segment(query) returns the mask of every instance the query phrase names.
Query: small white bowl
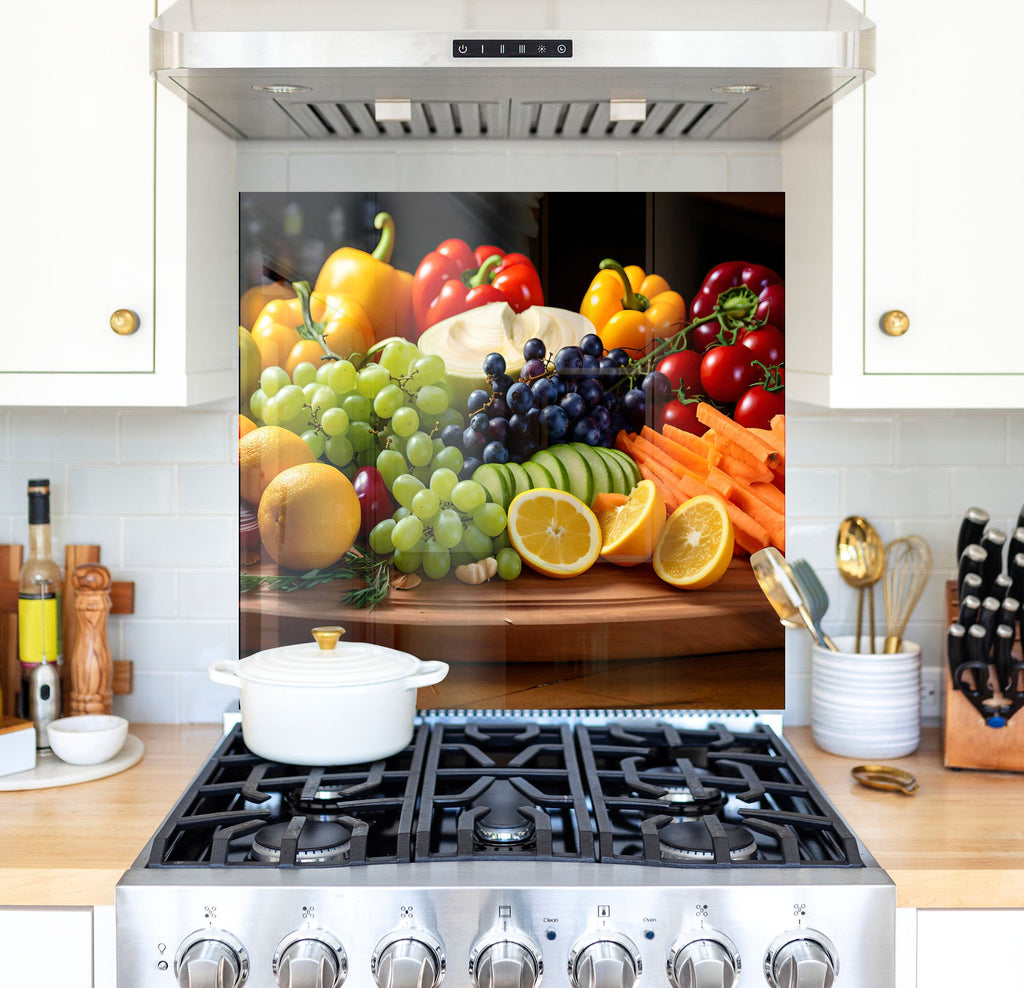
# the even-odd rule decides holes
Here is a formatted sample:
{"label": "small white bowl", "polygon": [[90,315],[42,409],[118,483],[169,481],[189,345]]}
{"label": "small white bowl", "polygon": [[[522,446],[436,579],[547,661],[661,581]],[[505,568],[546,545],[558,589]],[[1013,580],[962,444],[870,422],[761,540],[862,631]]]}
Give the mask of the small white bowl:
{"label": "small white bowl", "polygon": [[62,761],[76,765],[93,765],[103,763],[114,757],[124,745],[127,737],[128,722],[125,718],[109,715],[80,715],[55,720],[48,725],[48,740],[53,751]]}

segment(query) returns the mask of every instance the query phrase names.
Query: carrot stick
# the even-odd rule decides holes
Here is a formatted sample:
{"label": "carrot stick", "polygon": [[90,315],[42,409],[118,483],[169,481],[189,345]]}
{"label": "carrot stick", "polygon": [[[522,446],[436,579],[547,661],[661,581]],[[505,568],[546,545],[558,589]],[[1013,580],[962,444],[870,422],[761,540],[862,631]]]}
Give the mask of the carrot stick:
{"label": "carrot stick", "polygon": [[629,440],[633,457],[641,462],[655,461],[675,476],[682,476],[688,474],[698,479],[703,479],[677,461],[668,453],[641,435],[635,435]]}
{"label": "carrot stick", "polygon": [[667,513],[674,511],[681,504],[673,487],[666,482],[647,464],[642,463],[638,465],[642,477],[651,481],[659,491],[665,504]]}
{"label": "carrot stick", "polygon": [[754,483],[750,485],[751,493],[762,501],[769,507],[781,514],[785,514],[785,494],[773,483]]}
{"label": "carrot stick", "polygon": [[677,443],[647,426],[643,426],[641,433],[642,437],[665,452],[691,472],[703,478],[707,476],[708,464],[706,458]]}
{"label": "carrot stick", "polygon": [[710,468],[719,468],[729,475],[743,480],[748,483],[757,482],[771,482],[774,476],[770,468],[751,457],[749,453],[733,443],[726,443],[726,445],[741,456],[716,447],[710,451],[707,462]]}
{"label": "carrot stick", "polygon": [[749,431],[762,440],[774,449],[777,455],[776,461],[771,464],[772,470],[776,472],[785,472],[785,446],[784,439],[771,430],[751,429]]}
{"label": "carrot stick", "polygon": [[734,481],[719,470],[713,468],[708,477],[708,485],[719,491],[735,505],[761,525],[769,534],[772,544],[782,552],[785,542],[785,515],[773,510],[751,492],[747,485]]}
{"label": "carrot stick", "polygon": [[777,434],[784,444],[785,440],[785,414],[779,414],[772,417],[770,424],[771,431]]}
{"label": "carrot stick", "polygon": [[705,459],[711,447],[710,439],[706,432],[704,437],[699,437],[695,435],[670,424],[665,424],[662,429],[663,435],[677,444],[689,450],[693,453]]}
{"label": "carrot stick", "polygon": [[707,402],[700,402],[697,407],[697,419],[715,430],[716,434],[730,440],[747,451],[763,464],[771,465],[777,457],[776,450],[746,428],[737,424],[734,420],[719,411]]}

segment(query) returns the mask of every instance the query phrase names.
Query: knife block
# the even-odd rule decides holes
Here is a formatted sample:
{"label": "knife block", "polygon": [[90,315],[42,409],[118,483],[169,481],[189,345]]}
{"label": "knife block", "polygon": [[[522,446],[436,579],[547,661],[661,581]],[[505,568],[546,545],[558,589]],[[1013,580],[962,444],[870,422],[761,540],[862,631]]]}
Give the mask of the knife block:
{"label": "knife block", "polygon": [[[942,664],[946,688],[943,730],[944,767],[1024,772],[1024,707],[1020,710],[1001,728],[989,728],[964,693],[952,688],[952,677],[944,654]],[[947,608],[947,626],[955,621],[959,610],[956,581],[948,581],[946,586]],[[1019,633],[1012,652],[1018,660],[1022,654]]]}

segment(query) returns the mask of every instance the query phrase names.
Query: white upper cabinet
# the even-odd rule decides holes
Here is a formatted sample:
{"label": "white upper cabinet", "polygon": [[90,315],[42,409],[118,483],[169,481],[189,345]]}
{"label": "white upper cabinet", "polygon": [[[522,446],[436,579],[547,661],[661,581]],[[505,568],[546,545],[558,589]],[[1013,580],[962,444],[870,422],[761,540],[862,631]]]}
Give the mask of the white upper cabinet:
{"label": "white upper cabinet", "polygon": [[[1016,95],[1019,39],[1024,31],[1024,6],[989,0],[968,7],[950,0],[870,0],[865,11],[877,25],[877,75],[820,120],[788,141],[783,149],[787,207],[787,387],[790,398],[837,407],[1021,407],[1024,402],[1024,348],[1020,338],[1017,281],[1024,269],[1024,196],[1021,192],[1021,162],[1024,151],[1024,111]],[[889,335],[881,329],[887,313],[905,313],[907,329],[901,336]]]}
{"label": "white upper cabinet", "polygon": [[[7,42],[0,72],[9,100],[0,192],[0,257],[6,288],[0,332],[0,405],[181,405],[230,397],[237,389],[233,297],[236,292],[235,242],[237,221],[231,143],[188,112],[180,101],[159,96],[148,72],[148,26],[156,11],[152,0],[58,0],[43,7],[29,3],[5,3],[0,8],[0,27]],[[195,204],[188,199],[189,189],[199,190]],[[213,250],[208,237],[220,238]]]}

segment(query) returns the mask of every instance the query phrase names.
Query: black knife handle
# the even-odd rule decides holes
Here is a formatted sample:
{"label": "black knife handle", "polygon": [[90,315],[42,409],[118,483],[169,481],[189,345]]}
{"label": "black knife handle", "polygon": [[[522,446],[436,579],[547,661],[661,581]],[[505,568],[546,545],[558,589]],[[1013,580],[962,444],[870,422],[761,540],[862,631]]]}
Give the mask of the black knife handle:
{"label": "black knife handle", "polygon": [[[990,518],[989,513],[980,507],[969,507],[965,513],[959,530],[957,544],[957,559],[959,559],[967,545],[978,543]],[[1021,514],[1024,515],[1024,507]]]}
{"label": "black knife handle", "polygon": [[986,587],[991,588],[997,575],[1003,572],[1003,551],[1007,541],[1007,534],[1000,529],[990,528],[985,531],[979,544],[985,549],[988,554],[983,566],[982,576]]}
{"label": "black knife handle", "polygon": [[1018,599],[1010,596],[1003,598],[998,620],[997,625],[1008,625],[1012,628],[1016,625],[1020,611],[1020,603]]}
{"label": "black knife handle", "polygon": [[947,661],[952,681],[952,689],[958,689],[962,688],[956,677],[957,670],[966,661],[966,646],[965,642],[966,628],[962,623],[954,623],[948,628],[946,645],[947,651]]}
{"label": "black knife handle", "polygon": [[[989,683],[989,668],[987,663],[967,661],[957,668],[955,678],[959,689],[974,701],[981,701],[991,698],[993,693]],[[971,673],[975,684],[973,688],[961,678],[965,672]],[[985,712],[981,706],[975,703],[979,710],[984,714]]]}
{"label": "black knife handle", "polygon": [[1008,565],[1008,573],[1012,582],[1011,591],[1011,595],[1019,600],[1024,600],[1024,552],[1014,554]]}
{"label": "black knife handle", "polygon": [[959,591],[959,598],[965,597],[965,577],[972,573],[978,576],[980,580],[979,589],[983,591],[985,587],[984,578],[984,569],[988,554],[984,548],[977,544],[969,544],[962,552],[959,559],[957,583]]}
{"label": "black knife handle", "polygon": [[[972,694],[983,699],[992,696],[992,691],[989,685],[988,658],[989,650],[988,633],[981,623],[970,626],[967,635],[967,662],[958,667],[957,676],[961,676],[961,671],[966,667],[971,667],[975,680],[975,689]],[[963,690],[971,696],[971,691]]]}
{"label": "black knife handle", "polygon": [[987,655],[990,651],[1002,604],[1000,600],[989,595],[983,600],[976,624],[984,628],[985,634],[985,649]]}
{"label": "black knife handle", "polygon": [[1024,553],[1024,526],[1018,526],[1013,533],[1008,544],[1006,556],[1007,569],[1008,571],[1011,562],[1018,553]]}
{"label": "black knife handle", "polygon": [[957,622],[965,628],[977,622],[981,606],[981,599],[977,596],[973,594],[967,594],[961,601]]}
{"label": "black knife handle", "polygon": [[1005,695],[1010,694],[1012,685],[1010,672],[1012,663],[1011,652],[1015,637],[1015,628],[1011,625],[1001,624],[996,627],[994,653],[994,663],[998,685],[1001,692]]}
{"label": "black knife handle", "polygon": [[1012,587],[1012,579],[1006,573],[1000,573],[995,576],[990,585],[989,590],[989,595],[995,598],[1001,600],[1008,596]]}
{"label": "black knife handle", "polygon": [[1018,514],[1016,528],[1024,527],[1024,507],[1023,505]]}

